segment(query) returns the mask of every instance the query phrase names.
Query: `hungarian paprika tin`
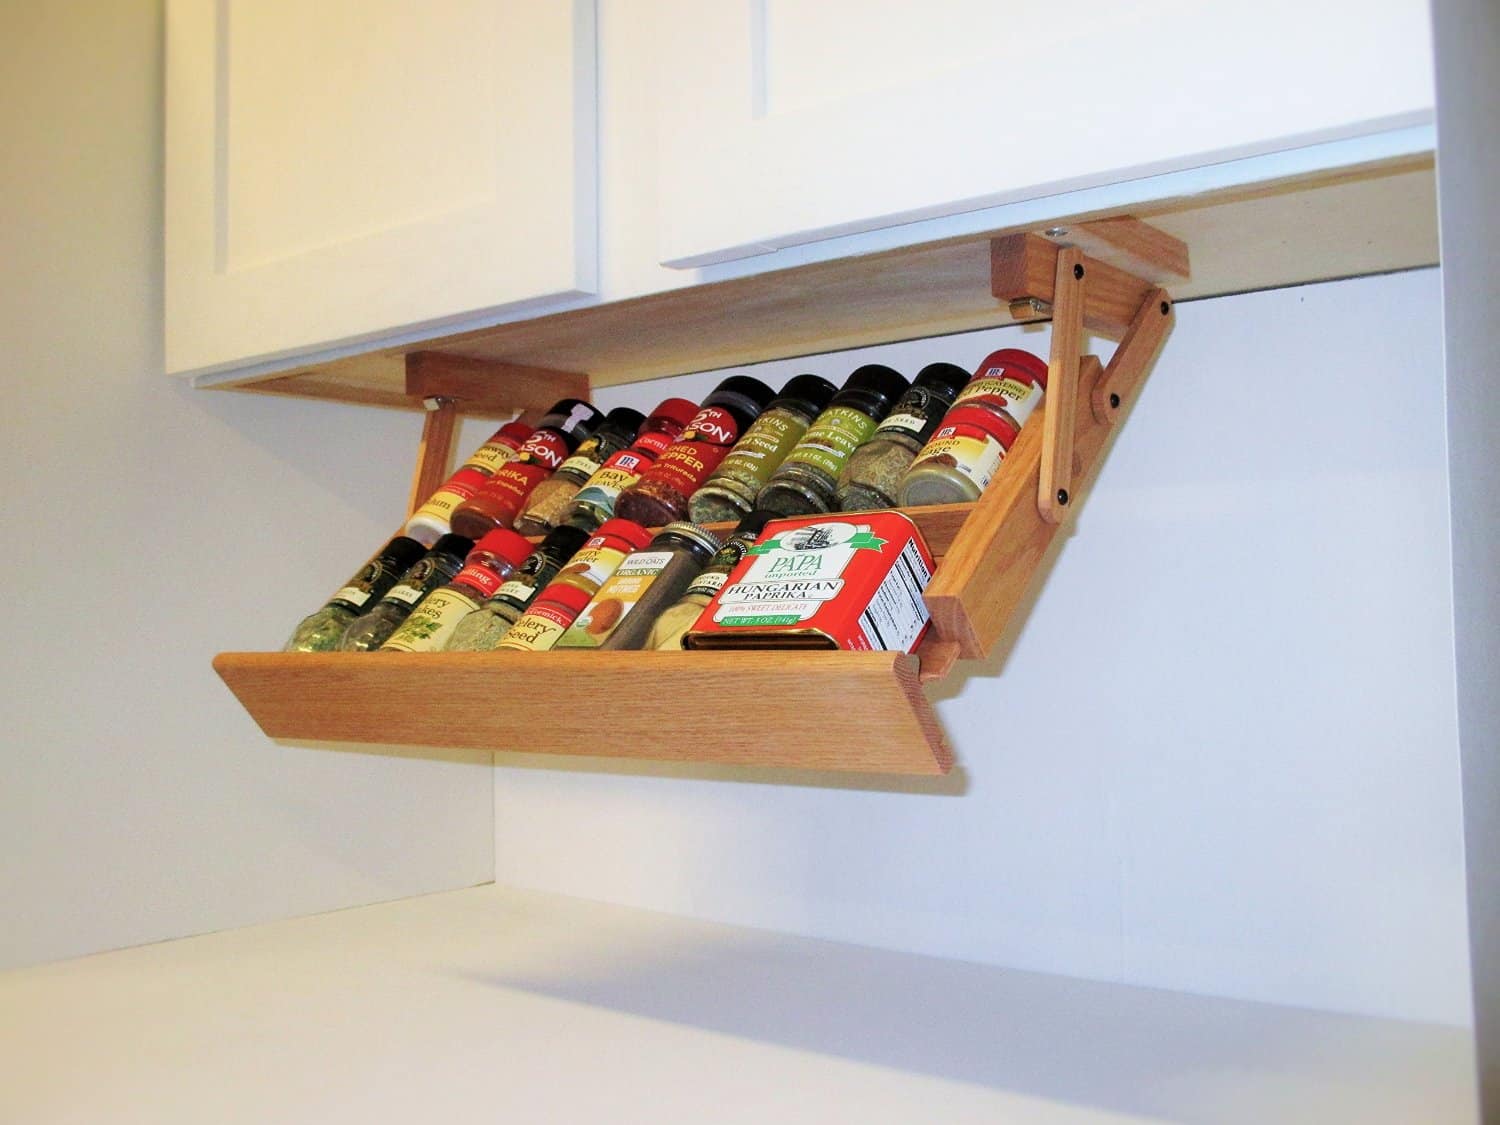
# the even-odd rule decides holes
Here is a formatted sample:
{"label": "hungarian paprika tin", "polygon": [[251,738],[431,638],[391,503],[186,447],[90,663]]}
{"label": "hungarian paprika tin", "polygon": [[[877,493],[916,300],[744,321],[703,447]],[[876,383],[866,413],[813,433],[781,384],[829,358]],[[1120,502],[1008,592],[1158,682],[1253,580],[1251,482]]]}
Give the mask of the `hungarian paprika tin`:
{"label": "hungarian paprika tin", "polygon": [[925,632],[930,618],[921,594],[932,577],[933,559],[915,523],[901,512],[868,512],[842,519],[832,514],[771,521],[682,640],[687,649],[755,648],[914,651]]}

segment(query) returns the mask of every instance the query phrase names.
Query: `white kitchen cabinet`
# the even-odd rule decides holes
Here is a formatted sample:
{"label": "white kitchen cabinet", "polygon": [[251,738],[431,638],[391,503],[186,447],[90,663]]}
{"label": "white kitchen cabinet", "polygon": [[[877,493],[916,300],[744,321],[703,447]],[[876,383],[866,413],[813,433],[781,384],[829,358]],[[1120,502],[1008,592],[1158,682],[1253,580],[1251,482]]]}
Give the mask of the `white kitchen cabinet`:
{"label": "white kitchen cabinet", "polygon": [[1420,0],[1204,4],[1189,0],[1070,0],[1043,6],[973,0],[937,0],[919,5],[851,0],[743,0],[714,4],[663,0],[653,8],[662,58],[658,71],[660,262],[690,267],[732,260],[810,241],[1428,122],[1433,104],[1428,4]]}
{"label": "white kitchen cabinet", "polygon": [[502,308],[543,308],[594,290],[597,270],[593,0],[539,4],[516,0],[330,0],[310,5],[288,0],[173,0],[167,6],[166,187],[166,367],[179,375],[291,360],[457,323]]}

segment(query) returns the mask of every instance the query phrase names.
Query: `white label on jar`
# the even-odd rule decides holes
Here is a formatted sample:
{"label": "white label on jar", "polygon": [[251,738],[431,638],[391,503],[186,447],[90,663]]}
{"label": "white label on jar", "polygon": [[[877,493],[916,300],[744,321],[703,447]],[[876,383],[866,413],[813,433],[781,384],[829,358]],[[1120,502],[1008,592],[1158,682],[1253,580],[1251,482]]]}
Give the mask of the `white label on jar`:
{"label": "white label on jar", "polygon": [[425,591],[420,587],[401,584],[394,587],[386,594],[386,598],[394,599],[409,605],[413,605],[423,597]]}
{"label": "white label on jar", "polygon": [[369,591],[355,586],[348,586],[339,590],[331,600],[339,600],[356,607],[365,605],[370,596]]}
{"label": "white label on jar", "polygon": [[657,574],[669,564],[673,556],[671,551],[637,551],[628,556],[620,565],[615,574],[621,577],[640,574]]}
{"label": "white label on jar", "polygon": [[516,580],[502,584],[493,596],[506,598],[516,602],[524,603],[531,597],[536,588],[531,582]]}

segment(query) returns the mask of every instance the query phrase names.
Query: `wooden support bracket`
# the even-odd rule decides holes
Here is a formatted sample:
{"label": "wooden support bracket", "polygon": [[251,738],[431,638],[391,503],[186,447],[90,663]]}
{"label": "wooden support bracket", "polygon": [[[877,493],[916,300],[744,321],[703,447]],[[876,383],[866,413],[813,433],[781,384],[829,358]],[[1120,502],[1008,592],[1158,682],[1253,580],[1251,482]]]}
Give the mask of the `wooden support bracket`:
{"label": "wooden support bracket", "polygon": [[424,400],[426,411],[407,511],[410,517],[447,479],[458,415],[455,402],[452,398],[432,397]]}
{"label": "wooden support bracket", "polygon": [[1123,405],[1130,401],[1172,325],[1174,313],[1172,300],[1164,289],[1153,289],[1147,295],[1091,395],[1091,406],[1094,417],[1102,423],[1113,423]]}
{"label": "wooden support bracket", "polygon": [[1054,290],[1053,328],[1045,399],[1054,407],[1043,412],[1043,437],[1037,498],[1038,508],[1043,519],[1054,524],[1062,523],[1071,499],[1075,402],[1077,398],[1080,355],[1088,279],[1083,251],[1070,247],[1057,254]]}

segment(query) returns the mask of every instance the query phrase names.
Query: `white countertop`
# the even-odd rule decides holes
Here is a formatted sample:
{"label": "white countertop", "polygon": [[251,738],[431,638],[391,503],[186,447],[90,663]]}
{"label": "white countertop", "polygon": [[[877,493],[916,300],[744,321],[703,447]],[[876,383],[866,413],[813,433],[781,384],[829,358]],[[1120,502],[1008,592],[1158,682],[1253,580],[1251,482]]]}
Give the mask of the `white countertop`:
{"label": "white countertop", "polygon": [[396,1122],[503,1119],[521,1122],[880,1122],[985,1121],[1464,1122],[1473,1121],[1471,1039],[1466,1030],[1301,1010],[1033,974],[802,939],[528,892],[483,887],[153,945],[0,974],[0,1123],[57,1123]]}

